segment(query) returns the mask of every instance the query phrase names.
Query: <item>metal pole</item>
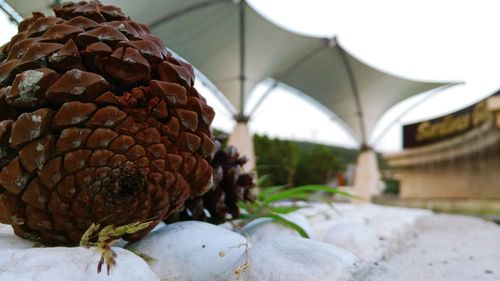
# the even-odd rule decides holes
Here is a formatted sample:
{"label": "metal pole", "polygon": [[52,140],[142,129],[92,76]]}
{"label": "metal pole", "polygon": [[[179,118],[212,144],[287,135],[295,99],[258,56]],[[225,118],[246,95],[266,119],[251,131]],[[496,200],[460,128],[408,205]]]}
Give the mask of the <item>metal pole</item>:
{"label": "metal pole", "polygon": [[239,5],[239,42],[240,68],[239,72],[240,88],[240,99],[239,110],[238,114],[242,117],[244,116],[245,102],[245,79],[246,81],[245,72],[245,60],[246,54],[245,43],[245,33],[246,29],[245,24],[245,10],[246,0],[240,0]]}
{"label": "metal pole", "polygon": [[286,77],[288,75],[295,69],[299,67],[302,63],[304,63],[318,52],[327,47],[325,46],[327,45],[322,44],[312,50],[299,59],[282,73],[276,76],[274,81],[267,91],[266,91],[249,113],[248,116],[251,117],[264,101],[270,94],[278,85],[278,81],[280,80],[284,80]]}
{"label": "metal pole", "polygon": [[0,0],[0,8],[9,18],[9,19],[17,24],[19,24],[23,19],[10,5],[3,0]]}
{"label": "metal pole", "polygon": [[265,100],[270,94],[278,85],[278,81],[274,80],[272,84],[267,90],[261,97],[257,102],[248,115],[250,117],[252,117],[255,112]]}
{"label": "metal pole", "polygon": [[354,74],[345,52],[340,45],[339,46],[335,37],[334,42],[338,49],[343,63],[345,67],[348,78],[350,83],[354,98],[357,110],[357,114],[359,119],[359,123],[361,131],[361,141],[362,139],[361,148],[365,151],[368,147],[365,128],[364,119],[361,101]]}

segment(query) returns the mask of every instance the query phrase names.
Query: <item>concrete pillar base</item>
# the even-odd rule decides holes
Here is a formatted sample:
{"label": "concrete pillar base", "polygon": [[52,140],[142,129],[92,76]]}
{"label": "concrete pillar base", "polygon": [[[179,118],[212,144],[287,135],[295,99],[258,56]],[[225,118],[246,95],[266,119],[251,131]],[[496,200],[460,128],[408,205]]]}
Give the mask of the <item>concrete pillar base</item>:
{"label": "concrete pillar base", "polygon": [[[381,189],[380,174],[378,167],[377,159],[376,154],[372,149],[368,149],[361,152],[358,157],[357,164],[354,181],[354,193],[358,196],[371,201],[372,196],[376,195],[381,193]],[[355,200],[358,201],[363,201],[361,200]]]}
{"label": "concrete pillar base", "polygon": [[237,148],[241,156],[246,156],[248,160],[244,167],[243,167],[246,172],[248,172],[254,169],[256,165],[256,162],[252,135],[249,130],[248,124],[245,122],[238,122],[232,132],[228,140],[228,144]]}

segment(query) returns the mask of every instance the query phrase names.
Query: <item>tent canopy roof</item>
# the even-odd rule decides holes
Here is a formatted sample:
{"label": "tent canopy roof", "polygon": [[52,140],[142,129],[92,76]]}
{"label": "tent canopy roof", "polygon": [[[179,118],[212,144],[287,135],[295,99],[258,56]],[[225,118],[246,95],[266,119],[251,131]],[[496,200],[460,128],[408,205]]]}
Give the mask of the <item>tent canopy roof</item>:
{"label": "tent canopy roof", "polygon": [[[379,118],[391,107],[400,101],[414,95],[450,84],[413,81],[385,73],[367,65],[351,55],[334,39],[330,40],[300,35],[281,28],[270,22],[244,2],[228,0],[145,0],[139,2],[130,0],[103,0],[102,3],[120,6],[125,13],[135,20],[150,25],[153,33],[162,38],[166,45],[191,63],[213,82],[229,101],[235,114],[243,114],[245,100],[257,84],[267,78],[272,78],[286,84],[311,97],[336,114],[362,144],[366,144]],[[7,0],[7,2],[23,16],[29,16],[33,8],[46,9],[54,1]]]}

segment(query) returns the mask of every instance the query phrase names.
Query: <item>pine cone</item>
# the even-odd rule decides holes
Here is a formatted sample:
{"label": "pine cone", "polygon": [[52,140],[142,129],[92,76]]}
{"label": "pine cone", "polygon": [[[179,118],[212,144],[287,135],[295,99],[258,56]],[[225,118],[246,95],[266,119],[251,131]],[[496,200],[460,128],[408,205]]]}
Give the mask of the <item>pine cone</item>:
{"label": "pine cone", "polygon": [[178,211],[189,197],[201,195],[207,191],[213,169],[207,161],[216,147],[209,128],[215,113],[193,86],[194,72],[191,66],[172,57],[159,38],[151,35],[148,28],[127,18],[119,8],[93,1],[65,4],[54,8],[55,17],[47,17],[40,13],[35,13],[19,25],[19,33],[0,49],[0,223],[11,224],[17,235],[47,244],[65,245],[78,243],[85,230],[93,223],[118,226],[140,221],[155,220],[149,229],[123,238],[129,240],[138,240],[160,221]]}
{"label": "pine cone", "polygon": [[214,180],[212,186],[209,191],[201,196],[196,196],[186,201],[184,209],[180,212],[167,219],[166,222],[172,222],[182,220],[195,220],[208,221],[218,224],[225,222],[228,214],[233,218],[237,218],[240,213],[238,202],[250,202],[255,200],[255,196],[252,190],[255,186],[252,173],[243,173],[243,166],[247,161],[246,157],[241,157],[235,147],[231,146],[223,147],[225,138],[220,138],[216,140],[216,151],[213,156],[211,164],[214,171]]}

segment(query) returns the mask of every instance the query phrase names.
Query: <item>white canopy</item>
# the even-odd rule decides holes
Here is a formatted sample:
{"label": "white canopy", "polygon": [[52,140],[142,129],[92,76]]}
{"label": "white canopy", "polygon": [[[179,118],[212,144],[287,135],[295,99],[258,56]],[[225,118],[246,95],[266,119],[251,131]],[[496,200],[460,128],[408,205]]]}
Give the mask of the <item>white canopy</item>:
{"label": "white canopy", "polygon": [[[281,28],[270,22],[255,11],[243,1],[223,0],[104,0],[103,3],[117,5],[128,15],[136,21],[149,24],[155,34],[162,38],[166,45],[198,68],[224,95],[229,101],[236,116],[243,116],[245,112],[245,101],[249,94],[259,82],[267,78],[271,78],[286,84],[311,97],[336,114],[349,127],[356,138],[365,146],[378,120],[387,110],[398,102],[413,95],[453,83],[434,83],[414,81],[394,76],[370,67],[352,56],[334,39],[324,39],[299,35]],[[53,1],[7,0],[7,2],[23,16],[27,16],[34,9],[50,6]]]}

